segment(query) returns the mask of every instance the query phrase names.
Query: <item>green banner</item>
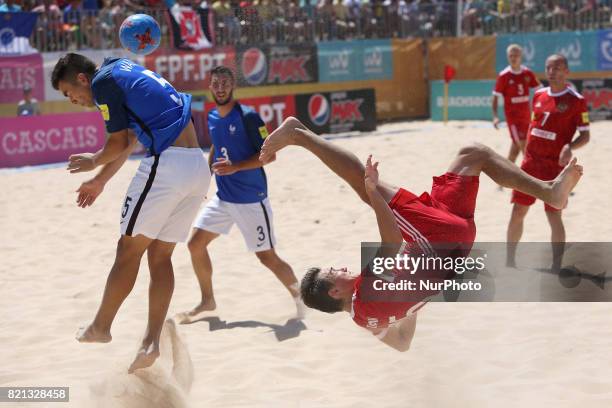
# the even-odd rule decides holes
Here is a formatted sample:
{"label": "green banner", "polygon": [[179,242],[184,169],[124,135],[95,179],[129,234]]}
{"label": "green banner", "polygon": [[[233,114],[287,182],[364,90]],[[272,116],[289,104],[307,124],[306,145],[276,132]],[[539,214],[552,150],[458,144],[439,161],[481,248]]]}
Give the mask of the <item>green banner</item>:
{"label": "green banner", "polygon": [[[492,120],[492,92],[494,87],[495,81],[491,80],[464,80],[462,81],[452,81],[449,85],[449,98],[448,120]],[[431,81],[430,105],[431,119],[435,121],[443,121],[444,90],[444,81]],[[503,98],[498,98],[498,113],[501,120],[504,120],[503,103]]]}

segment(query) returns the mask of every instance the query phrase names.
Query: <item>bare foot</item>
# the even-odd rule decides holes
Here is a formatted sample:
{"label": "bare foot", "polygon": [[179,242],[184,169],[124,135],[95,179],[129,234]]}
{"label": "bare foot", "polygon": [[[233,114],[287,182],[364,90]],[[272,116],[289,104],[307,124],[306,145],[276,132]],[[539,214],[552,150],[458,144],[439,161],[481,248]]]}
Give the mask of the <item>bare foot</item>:
{"label": "bare foot", "polygon": [[288,145],[295,144],[296,133],[295,129],[299,128],[303,129],[304,127],[300,121],[293,117],[289,117],[275,130],[266,138],[261,149],[260,160],[264,163],[269,163],[275,159],[275,153]]}
{"label": "bare foot", "polygon": [[296,317],[298,320],[302,320],[306,317],[305,316],[306,307],[302,300],[298,297],[294,298],[294,299],[296,306]]}
{"label": "bare foot", "polygon": [[150,367],[160,355],[158,343],[154,342],[148,345],[143,344],[139,350],[136,357],[128,369],[128,373],[130,374],[134,373],[135,370]]}
{"label": "bare foot", "polygon": [[552,190],[551,199],[549,203],[552,206],[558,209],[562,209],[566,206],[568,198],[571,192],[576,185],[583,174],[583,167],[577,164],[577,159],[573,158],[571,162],[567,165],[552,183]]}
{"label": "bare foot", "polygon": [[75,335],[76,340],[82,343],[107,343],[111,342],[112,338],[110,332],[99,331],[91,324],[86,327],[80,327],[77,332],[76,337]]}
{"label": "bare foot", "polygon": [[204,301],[202,302],[190,311],[178,314],[177,317],[180,324],[185,324],[192,323],[193,321],[198,319],[199,315],[205,312],[212,311],[216,310],[216,303],[214,299],[212,300]]}

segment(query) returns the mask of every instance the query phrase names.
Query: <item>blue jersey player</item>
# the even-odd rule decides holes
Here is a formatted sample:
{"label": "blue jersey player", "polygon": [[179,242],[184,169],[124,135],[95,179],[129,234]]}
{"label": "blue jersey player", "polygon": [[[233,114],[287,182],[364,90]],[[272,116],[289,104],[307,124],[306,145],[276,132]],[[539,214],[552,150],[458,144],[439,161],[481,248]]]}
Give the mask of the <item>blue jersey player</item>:
{"label": "blue jersey player", "polygon": [[82,55],[70,53],[59,59],[52,74],[52,85],[75,104],[91,107],[97,106],[105,122],[109,136],[103,148],[97,152],[72,155],[69,159],[68,169],[73,173],[90,171],[102,165],[97,175],[82,184],[78,190],[78,205],[84,208],[91,205],[103,190],[104,186],[125,162],[138,139],[146,148],[149,154],[142,161],[129,187],[121,209],[120,232],[115,261],[108,277],[101,305],[92,323],[78,331],[77,340],[81,342],[109,342],[111,325],[121,304],[133,288],[142,256],[147,252],[151,280],[149,292],[149,319],[142,345],[128,372],[151,366],[159,355],[159,339],[173,290],[174,280],[171,258],[176,243],[187,239],[191,224],[205,196],[210,180],[210,171],[197,140],[190,112],[191,96],[177,92],[168,82],[155,73],[126,59],[108,59],[99,67]]}
{"label": "blue jersey player", "polygon": [[215,175],[218,190],[216,196],[210,200],[197,217],[191,238],[188,244],[194,269],[198,279],[201,291],[201,302],[185,316],[184,322],[189,322],[200,312],[214,310],[216,306],[212,284],[212,265],[207,249],[209,243],[221,234],[227,234],[234,223],[240,229],[249,251],[254,252],[263,265],[272,271],[294,297],[298,311],[298,317],[302,317],[302,308],[295,276],[290,266],[278,256],[274,248],[275,240],[272,219],[272,212],[268,197],[266,176],[258,157],[267,132],[265,125],[259,115],[251,109],[243,106],[233,99],[234,79],[232,71],[228,67],[219,66],[212,70],[210,90],[217,106],[208,113],[208,127],[212,142],[209,163]]}

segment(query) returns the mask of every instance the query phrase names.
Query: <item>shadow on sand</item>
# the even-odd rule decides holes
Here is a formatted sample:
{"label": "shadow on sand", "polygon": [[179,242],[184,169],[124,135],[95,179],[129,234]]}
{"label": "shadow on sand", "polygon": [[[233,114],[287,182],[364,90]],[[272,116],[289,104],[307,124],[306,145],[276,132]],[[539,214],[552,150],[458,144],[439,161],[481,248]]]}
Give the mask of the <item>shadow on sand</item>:
{"label": "shadow on sand", "polygon": [[254,320],[249,320],[230,322],[221,319],[217,316],[208,316],[187,322],[183,322],[183,324],[192,324],[202,322],[207,322],[209,325],[209,330],[212,331],[222,330],[238,328],[250,328],[267,327],[274,333],[278,341],[282,341],[298,337],[302,331],[308,329],[301,319],[294,318],[287,320],[284,325],[272,324]]}

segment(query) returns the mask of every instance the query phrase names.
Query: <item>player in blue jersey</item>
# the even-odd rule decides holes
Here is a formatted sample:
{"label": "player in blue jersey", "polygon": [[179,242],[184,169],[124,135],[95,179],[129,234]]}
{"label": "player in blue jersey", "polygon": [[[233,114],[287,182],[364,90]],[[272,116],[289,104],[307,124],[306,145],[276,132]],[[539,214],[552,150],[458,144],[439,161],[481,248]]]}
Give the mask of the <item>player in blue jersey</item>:
{"label": "player in blue jersey", "polygon": [[302,306],[297,285],[297,280],[290,266],[278,256],[274,248],[275,244],[271,207],[269,202],[266,176],[258,157],[267,132],[265,124],[257,113],[251,109],[239,103],[232,97],[235,83],[232,71],[228,67],[219,66],[211,71],[210,90],[217,106],[208,113],[208,127],[212,142],[209,163],[215,175],[218,190],[216,194],[201,211],[195,222],[193,232],[188,244],[194,269],[201,289],[201,303],[188,313],[183,322],[189,322],[200,312],[214,310],[216,306],[212,283],[212,265],[207,248],[210,243],[221,234],[227,234],[234,223],[240,229],[249,251],[254,252],[263,265],[270,269],[283,284],[294,298],[298,313],[298,317],[302,318]]}
{"label": "player in blue jersey", "polygon": [[177,92],[168,82],[155,73],[126,59],[106,59],[100,67],[82,55],[70,53],[59,59],[52,73],[52,85],[74,104],[90,107],[97,106],[105,122],[109,136],[103,148],[97,152],[71,155],[68,168],[72,174],[102,168],[95,176],[82,184],[78,190],[78,205],[84,208],[93,204],[108,182],[124,163],[138,140],[146,147],[148,154],[142,161],[128,189],[122,208],[120,224],[120,233],[115,260],[108,277],[101,305],[92,323],[78,332],[77,340],[81,342],[111,342],[110,329],[119,307],[133,288],[142,256],[147,252],[150,275],[148,324],[143,341],[129,372],[152,365],[159,354],[159,339],[174,287],[174,279],[171,258],[176,243],[187,240],[191,224],[206,194],[210,179],[209,168],[198,144],[194,127],[191,121],[191,96]]}

